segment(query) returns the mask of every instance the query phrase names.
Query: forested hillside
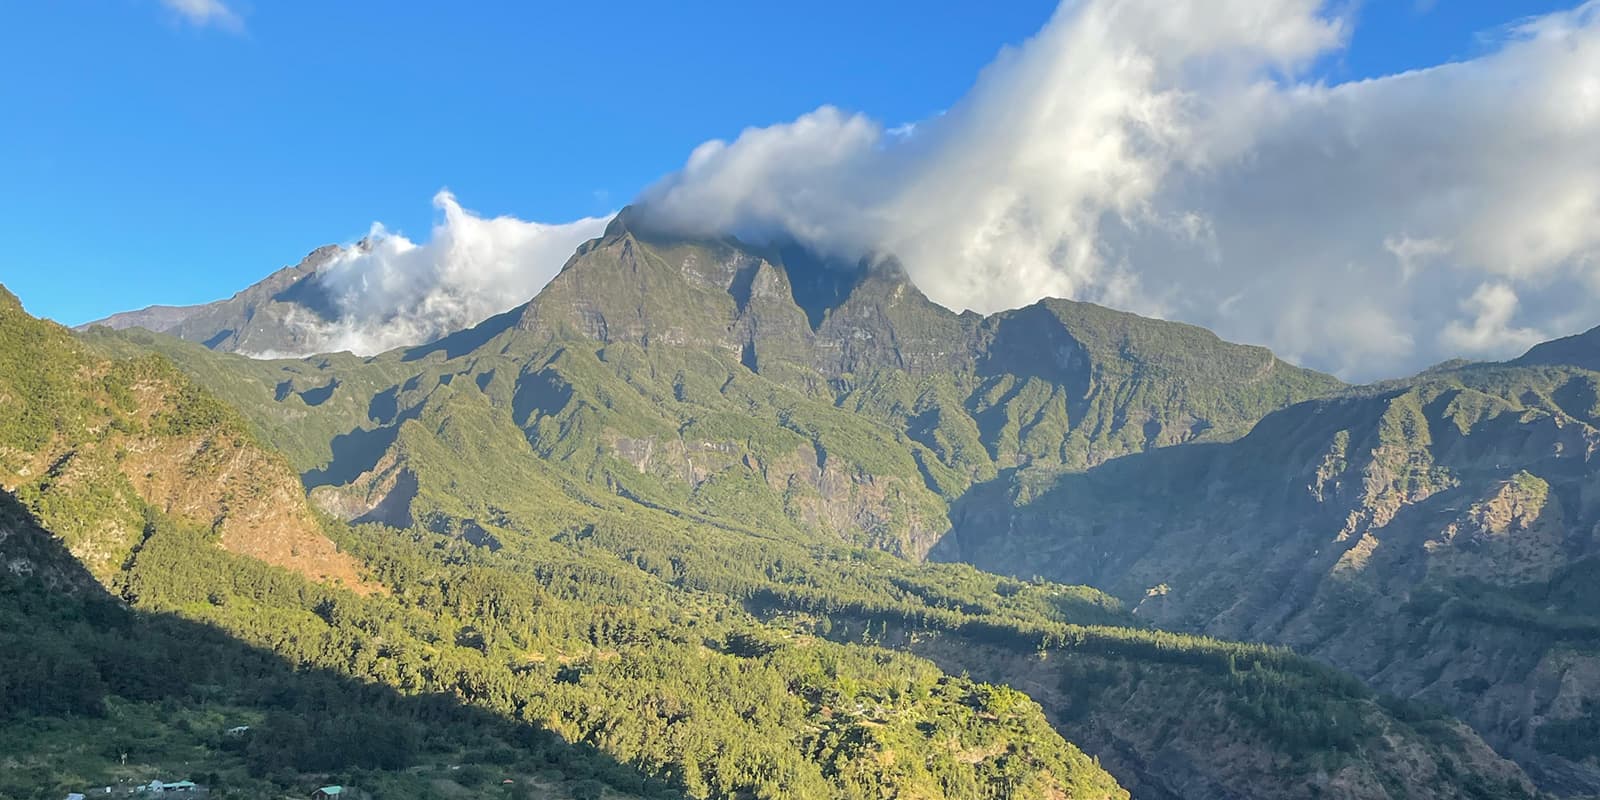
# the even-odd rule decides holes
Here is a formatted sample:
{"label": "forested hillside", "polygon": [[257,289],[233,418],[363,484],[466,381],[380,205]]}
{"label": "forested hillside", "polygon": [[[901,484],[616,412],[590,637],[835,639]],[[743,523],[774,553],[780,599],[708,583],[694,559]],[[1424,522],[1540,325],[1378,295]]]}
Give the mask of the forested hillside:
{"label": "forested hillside", "polygon": [[209,530],[223,548],[360,591],[372,589],[359,579],[355,563],[330,543],[306,503],[296,476],[282,456],[259,445],[237,413],[189,381],[164,358],[155,356],[113,360],[97,356],[60,327],[29,318],[13,295],[0,289],[0,483],[29,506],[96,577],[108,582],[138,549],[146,508]]}
{"label": "forested hillside", "polygon": [[[0,399],[7,417],[25,422],[5,430],[7,613],[22,624],[7,626],[5,708],[17,793],[30,797],[190,768],[197,760],[240,797],[268,789],[299,793],[334,774],[403,796],[427,796],[416,767],[467,762],[514,780],[505,792],[531,791],[536,780],[590,795],[586,780],[645,795],[843,797],[913,794],[939,797],[1124,796],[1111,777],[1053,731],[1032,702],[987,710],[983,685],[945,675],[926,661],[869,647],[807,639],[764,626],[729,597],[670,586],[630,564],[553,544],[513,561],[452,538],[375,526],[357,529],[310,516],[303,495],[272,496],[270,478],[283,462],[255,444],[230,411],[157,359],[110,361],[82,348],[61,328],[28,318],[9,294],[0,309],[6,367]],[[276,522],[250,528],[247,546],[232,545],[232,520],[259,521],[254,503],[271,504]],[[390,688],[333,698],[334,675]],[[220,725],[251,724],[245,743],[219,740]],[[129,736],[149,741],[132,768],[122,760]],[[187,456],[151,462],[149,452]],[[269,678],[293,686],[273,692]]]}

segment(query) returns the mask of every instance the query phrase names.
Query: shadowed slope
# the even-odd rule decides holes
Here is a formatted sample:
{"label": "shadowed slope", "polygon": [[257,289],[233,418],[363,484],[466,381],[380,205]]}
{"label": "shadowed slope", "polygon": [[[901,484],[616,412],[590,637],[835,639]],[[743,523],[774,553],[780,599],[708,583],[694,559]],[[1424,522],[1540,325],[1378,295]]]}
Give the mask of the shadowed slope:
{"label": "shadowed slope", "polygon": [[[0,643],[0,748],[8,760],[0,775],[0,796],[46,800],[100,786],[123,788],[156,779],[192,778],[222,797],[304,796],[320,785],[340,782],[369,797],[424,797],[443,783],[486,789],[513,780],[511,796],[581,797],[602,783],[623,792],[665,797],[679,796],[585,744],[570,744],[545,730],[484,709],[467,707],[442,684],[406,692],[352,677],[314,649],[318,637],[360,636],[345,623],[318,617],[296,597],[290,575],[253,569],[243,562],[213,562],[228,572],[201,574],[164,551],[184,536],[162,519],[150,521],[150,548],[125,571],[127,591],[140,594],[133,608],[112,596],[8,492],[0,496]],[[277,640],[279,653],[228,632],[240,606],[260,610],[250,638]],[[233,615],[214,612],[213,622],[190,621],[187,596],[196,594],[215,609],[232,608]]]}
{"label": "shadowed slope", "polygon": [[998,572],[1094,583],[1138,606],[1139,615],[1165,627],[1289,644],[1368,679],[1376,688],[1450,708],[1555,791],[1584,793],[1600,789],[1600,751],[1578,743],[1600,700],[1600,609],[1563,590],[1600,560],[1600,374],[1584,368],[1600,350],[1590,335],[1537,347],[1513,366],[1490,364],[1445,368],[1269,414],[1242,440],[1128,456],[1042,486],[1028,486],[1010,475],[968,495],[952,514],[955,529],[933,552],[934,558],[961,560]]}

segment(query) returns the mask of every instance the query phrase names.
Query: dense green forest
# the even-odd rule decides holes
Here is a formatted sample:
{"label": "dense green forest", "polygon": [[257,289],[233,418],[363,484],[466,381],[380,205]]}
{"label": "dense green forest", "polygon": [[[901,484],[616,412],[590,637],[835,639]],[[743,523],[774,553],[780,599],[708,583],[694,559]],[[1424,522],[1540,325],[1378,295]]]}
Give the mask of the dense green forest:
{"label": "dense green forest", "polygon": [[[559,769],[566,779],[594,780],[639,795],[824,797],[931,791],[946,797],[999,797],[1042,792],[1057,779],[1083,775],[1073,791],[1084,796],[1114,792],[1114,784],[1045,724],[1034,707],[988,708],[984,686],[944,676],[925,662],[870,648],[796,639],[755,624],[746,614],[713,601],[688,612],[652,613],[643,595],[618,594],[599,573],[551,576],[551,584],[582,589],[552,593],[491,566],[453,563],[451,558],[383,557],[381,571],[394,583],[395,595],[372,599],[318,586],[288,572],[206,546],[203,533],[152,517],[135,560],[115,588],[139,613],[97,596],[71,597],[8,582],[6,596],[20,640],[5,642],[7,715],[119,718],[133,713],[126,704],[188,700],[220,721],[231,706],[236,719],[254,723],[238,754],[249,778],[292,787],[300,774],[355,771],[351,783],[394,780],[361,771],[400,771],[424,761],[443,761],[474,741],[480,751],[457,756],[471,763],[523,771]],[[966,759],[965,752],[987,752],[999,745],[1006,759]],[[217,742],[221,730],[192,731],[203,741]],[[339,675],[365,679],[358,692]]]}
{"label": "dense green forest", "polygon": [[[619,559],[546,563],[532,585],[512,566],[519,559],[420,531],[403,538],[385,527],[328,525],[341,544],[362,555],[393,594],[363,598],[206,545],[204,533],[152,515],[134,561],[113,587],[137,612],[87,589],[75,597],[8,582],[6,597],[17,618],[72,621],[68,624],[6,626],[25,635],[4,649],[20,658],[6,668],[9,715],[29,717],[42,735],[18,754],[67,737],[100,743],[99,763],[128,750],[115,739],[148,718],[179,720],[147,731],[149,754],[196,739],[220,786],[286,787],[315,774],[399,793],[424,790],[412,767],[465,762],[482,774],[534,775],[578,790],[594,781],[639,796],[878,796],[932,791],[944,797],[1012,797],[1044,793],[1037,774],[1102,776],[1080,782],[1073,797],[1114,791],[1108,779],[1050,729],[1026,694],[942,674],[931,665],[872,645],[906,628],[948,632],[971,642],[1028,652],[1057,651],[1102,667],[1079,671],[1070,690],[1081,715],[1128,679],[1108,662],[1188,674],[1234,695],[1230,714],[1287,754],[1334,766],[1382,732],[1363,718],[1371,696],[1357,682],[1280,650],[1114,627],[1065,624],[1059,612],[1022,611],[1059,588],[998,579],[962,567],[936,581],[903,576],[904,599],[869,606],[842,582],[799,595],[753,590],[742,603],[714,591],[680,595]],[[15,775],[32,783],[85,761],[41,755],[40,765]],[[1107,617],[1116,613],[1079,589],[1065,604]],[[253,724],[244,741],[229,741],[219,732],[234,724]],[[1010,612],[981,612],[985,598],[1006,598]],[[967,763],[998,745],[1009,757]],[[94,720],[120,720],[107,738]],[[78,724],[43,723],[63,716]]]}

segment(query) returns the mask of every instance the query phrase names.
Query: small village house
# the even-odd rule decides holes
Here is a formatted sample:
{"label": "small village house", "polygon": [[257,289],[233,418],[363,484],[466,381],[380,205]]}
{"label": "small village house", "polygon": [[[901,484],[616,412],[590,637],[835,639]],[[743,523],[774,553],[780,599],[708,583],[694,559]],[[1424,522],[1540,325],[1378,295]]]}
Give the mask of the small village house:
{"label": "small village house", "polygon": [[136,795],[163,795],[203,793],[206,788],[186,779],[173,782],[164,782],[160,780],[153,780],[149,783],[138,786],[134,791]]}

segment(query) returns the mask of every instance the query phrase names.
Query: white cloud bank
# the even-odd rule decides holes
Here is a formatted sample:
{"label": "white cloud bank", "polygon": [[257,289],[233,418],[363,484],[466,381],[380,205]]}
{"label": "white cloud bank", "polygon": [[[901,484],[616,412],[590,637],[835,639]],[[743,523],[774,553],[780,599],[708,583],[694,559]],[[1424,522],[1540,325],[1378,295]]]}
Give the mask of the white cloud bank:
{"label": "white cloud bank", "polygon": [[988,312],[1059,295],[1206,325],[1227,338],[1265,344],[1291,359],[1356,379],[1402,374],[1451,356],[1500,357],[1515,354],[1531,342],[1600,324],[1600,0],[1509,27],[1491,52],[1474,60],[1369,80],[1332,85],[1302,79],[1306,66],[1343,48],[1350,24],[1315,0],[1067,0],[1036,37],[999,55],[960,102],[937,117],[891,131],[869,118],[825,106],[787,124],[746,130],[734,142],[710,141],[641,198],[644,213],[658,224],[697,234],[728,233],[756,239],[781,235],[844,257],[871,250],[897,253],[923,291],[947,306]]}
{"label": "white cloud bank", "polygon": [[582,242],[601,235],[609,217],[594,217],[563,224],[529,222],[507,216],[484,218],[462,208],[450,191],[440,191],[433,199],[442,216],[425,244],[416,243],[375,223],[363,245],[346,247],[318,270],[315,279],[331,300],[332,322],[303,311],[287,321],[307,339],[302,352],[252,353],[260,358],[346,350],[366,356],[397,347],[427,342],[471,326],[528,300],[550,281]]}

